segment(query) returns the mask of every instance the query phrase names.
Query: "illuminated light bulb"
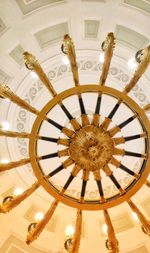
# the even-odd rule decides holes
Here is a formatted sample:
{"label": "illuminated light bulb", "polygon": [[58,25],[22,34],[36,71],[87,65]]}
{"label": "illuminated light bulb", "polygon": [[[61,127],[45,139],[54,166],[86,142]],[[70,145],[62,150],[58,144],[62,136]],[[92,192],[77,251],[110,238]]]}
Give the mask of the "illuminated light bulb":
{"label": "illuminated light bulb", "polygon": [[138,215],[134,212],[132,214],[133,218],[137,221],[139,221]]}
{"label": "illuminated light bulb", "polygon": [[64,65],[68,65],[69,64],[69,60],[67,56],[66,55],[62,57],[62,62]]}
{"label": "illuminated light bulb", "polygon": [[74,235],[74,229],[72,225],[70,225],[66,227],[65,232],[66,236],[69,236],[67,237],[72,236]]}
{"label": "illuminated light bulb", "polygon": [[135,58],[130,58],[128,62],[128,66],[132,69],[136,69],[137,65],[136,60],[135,62]]}
{"label": "illuminated light bulb", "polygon": [[39,79],[38,78],[37,74],[33,71],[31,71],[31,77],[35,79]]}
{"label": "illuminated light bulb", "polygon": [[14,195],[17,196],[22,194],[23,193],[23,189],[21,188],[16,188],[14,191]]}
{"label": "illuminated light bulb", "polygon": [[4,164],[5,164],[9,163],[9,160],[7,159],[2,159],[0,162]]}
{"label": "illuminated light bulb", "polygon": [[9,130],[10,126],[8,122],[4,121],[1,123],[2,130]]}
{"label": "illuminated light bulb", "polygon": [[106,234],[107,236],[107,232],[108,228],[106,224],[103,224],[102,229],[102,230],[105,236]]}
{"label": "illuminated light bulb", "polygon": [[6,98],[5,101],[10,102],[10,99],[8,98]]}
{"label": "illuminated light bulb", "polygon": [[99,62],[102,63],[104,62],[104,52],[102,52],[101,54],[100,52],[99,58]]}
{"label": "illuminated light bulb", "polygon": [[38,222],[42,220],[44,216],[45,215],[41,212],[37,212],[35,216],[36,223],[37,222]]}

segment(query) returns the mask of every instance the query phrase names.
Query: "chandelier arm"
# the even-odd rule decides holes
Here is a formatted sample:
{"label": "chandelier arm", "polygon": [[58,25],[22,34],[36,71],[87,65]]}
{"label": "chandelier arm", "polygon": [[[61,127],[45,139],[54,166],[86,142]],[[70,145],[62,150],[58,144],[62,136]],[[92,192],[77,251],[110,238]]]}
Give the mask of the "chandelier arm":
{"label": "chandelier arm", "polygon": [[111,220],[109,214],[107,210],[103,210],[103,213],[106,225],[107,225],[107,230],[108,240],[105,242],[109,242],[106,245],[107,249],[108,247],[109,253],[119,253],[119,244],[117,239],[115,233]]}
{"label": "chandelier arm", "polygon": [[[57,94],[51,83],[46,75],[43,70],[35,56],[27,52],[24,52],[24,59],[26,67],[30,70],[34,71],[42,82],[46,87],[53,97],[57,96]],[[73,126],[75,130],[78,130],[80,127],[79,123],[76,121],[70,113],[62,102],[61,100],[59,103],[59,104],[61,108],[70,121]]]}
{"label": "chandelier arm", "polygon": [[24,55],[24,59],[25,65],[29,70],[34,71],[41,81],[46,87],[49,91],[53,97],[57,95],[57,94],[46,74],[44,72],[40,64],[36,58],[35,56],[28,52],[24,52],[23,55]]}
{"label": "chandelier arm", "polygon": [[30,138],[30,133],[20,132],[22,133],[10,131],[0,130],[0,136],[10,137],[14,138],[18,137],[16,138]]}
{"label": "chandelier arm", "polygon": [[142,54],[141,61],[131,80],[130,81],[126,86],[124,90],[124,93],[129,93],[134,87],[137,83],[148,67],[150,63],[150,44],[149,46],[142,50]]}
{"label": "chandelier arm", "polygon": [[146,234],[150,236],[150,221],[146,219],[144,215],[142,213],[130,198],[128,201],[127,199],[127,202],[133,212],[137,214],[138,218],[142,225],[143,230]]}
{"label": "chandelier arm", "polygon": [[69,148],[68,147],[62,150],[59,150],[58,152],[58,156],[61,157],[65,156],[69,156]]}
{"label": "chandelier arm", "polygon": [[74,44],[71,38],[67,33],[64,37],[63,44],[63,49],[65,53],[66,53],[70,63],[71,69],[73,76],[73,78],[75,86],[79,86],[80,84],[79,80],[78,67],[76,59],[76,56]]}
{"label": "chandelier arm", "polygon": [[[72,74],[73,74],[73,78],[75,86],[79,86],[80,84],[79,80],[78,67],[76,59],[76,56],[74,44],[71,38],[67,33],[64,37],[63,44],[63,52],[68,55],[67,56],[69,60],[71,68]],[[85,107],[83,102],[82,95],[78,93],[78,97],[81,113],[81,114],[85,115],[83,119],[83,117],[81,117],[83,126],[86,125],[90,124],[88,117],[86,113]]]}
{"label": "chandelier arm", "polygon": [[150,181],[146,180],[145,185],[146,183],[146,186],[150,187]]}
{"label": "chandelier arm", "polygon": [[41,233],[51,218],[54,213],[59,202],[56,200],[55,199],[52,203],[50,208],[44,216],[42,220],[38,222],[33,230],[29,232],[27,236],[26,243],[29,244],[31,243],[38,238]]}
{"label": "chandelier arm", "polygon": [[143,109],[145,112],[149,112],[150,110],[150,103],[146,105],[143,107]]}
{"label": "chandelier arm", "polygon": [[3,202],[0,206],[0,213],[6,213],[10,211],[17,206],[28,197],[40,186],[39,182],[35,182],[32,186],[21,194],[17,196],[12,196],[11,200],[6,202]]}
{"label": "chandelier arm", "polygon": [[7,98],[11,100],[14,103],[28,111],[34,114],[38,115],[39,113],[39,111],[35,108],[33,107],[24,100],[22,99],[18,96],[12,91],[11,90],[9,87],[4,84],[1,84],[0,82],[0,96],[4,97],[2,98]]}
{"label": "chandelier arm", "polygon": [[75,253],[79,252],[81,238],[82,232],[82,219],[83,219],[82,215],[82,211],[79,209],[78,208],[77,213],[76,219],[75,232],[72,240],[72,244],[70,253]]}
{"label": "chandelier arm", "polygon": [[17,167],[23,166],[24,165],[30,163],[30,158],[24,158],[26,159],[22,159],[18,161],[14,161],[6,164],[0,163],[0,172],[16,168]]}
{"label": "chandelier arm", "polygon": [[113,50],[115,46],[115,38],[113,33],[111,32],[110,34],[109,32],[105,40],[103,45],[105,46],[102,48],[105,54],[104,57],[104,62],[102,68],[102,73],[100,77],[99,84],[100,85],[105,85],[106,79],[108,75],[109,70],[111,61],[113,54]]}

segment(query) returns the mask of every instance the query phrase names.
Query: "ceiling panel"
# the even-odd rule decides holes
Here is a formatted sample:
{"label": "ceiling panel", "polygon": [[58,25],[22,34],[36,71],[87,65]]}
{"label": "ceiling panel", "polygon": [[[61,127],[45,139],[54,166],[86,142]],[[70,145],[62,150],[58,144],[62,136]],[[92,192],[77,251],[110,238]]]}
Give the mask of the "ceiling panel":
{"label": "ceiling panel", "polygon": [[50,4],[61,3],[66,1],[62,0],[16,0],[17,3],[19,7],[24,15],[29,13],[35,10]]}
{"label": "ceiling panel", "polygon": [[138,248],[134,250],[127,252],[128,253],[148,253],[150,251],[146,251],[148,250],[143,246],[143,247]]}
{"label": "ceiling panel", "polygon": [[98,20],[85,20],[84,22],[84,26],[85,32],[84,30],[85,38],[96,39],[98,36],[99,27],[100,23]]}
{"label": "ceiling panel", "polygon": [[11,78],[9,75],[2,70],[0,68],[0,82],[4,83],[8,83],[8,82]]}
{"label": "ceiling panel", "polygon": [[23,251],[18,248],[15,246],[11,246],[7,252],[8,253],[24,253],[28,251]]}
{"label": "ceiling panel", "polygon": [[137,49],[140,49],[144,47],[148,44],[149,40],[148,38],[139,33],[137,33],[137,32],[126,27],[120,25],[116,25],[115,33],[116,35],[117,40],[122,43],[126,45],[126,46],[133,47]]}
{"label": "ceiling panel", "polygon": [[149,3],[144,0],[139,0],[141,1],[137,0],[139,1],[135,0],[124,0],[124,3],[130,6],[135,7],[139,9],[148,13],[150,13],[150,0]]}
{"label": "ceiling panel", "polygon": [[13,59],[14,60],[18,63],[16,64],[22,65],[24,61],[23,60],[23,53],[24,51],[22,47],[20,46],[22,45],[17,45],[9,54]]}
{"label": "ceiling panel", "polygon": [[7,27],[6,26],[0,17],[0,35],[2,35],[4,31],[5,31]]}
{"label": "ceiling panel", "polygon": [[46,28],[40,31],[33,35],[36,37],[36,38],[41,48],[44,48],[50,45],[59,41],[62,41],[64,35],[70,32],[67,31],[69,31],[68,27],[68,23],[60,23],[62,24],[57,24],[57,25]]}

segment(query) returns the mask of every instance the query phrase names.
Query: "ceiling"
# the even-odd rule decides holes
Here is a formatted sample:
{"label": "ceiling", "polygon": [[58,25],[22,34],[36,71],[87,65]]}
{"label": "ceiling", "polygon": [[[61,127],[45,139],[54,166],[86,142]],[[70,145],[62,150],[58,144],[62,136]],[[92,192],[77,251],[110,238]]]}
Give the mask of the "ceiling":
{"label": "ceiling", "polygon": [[[150,21],[150,1],[146,0],[6,0],[0,2],[0,82],[6,83],[21,97],[25,99],[40,110],[50,98],[40,81],[33,79],[31,75],[24,65],[22,55],[23,51],[28,51],[34,54],[39,60],[42,66],[54,85],[55,89],[60,92],[73,86],[72,79],[69,66],[62,65],[62,54],[60,49],[64,33],[69,33],[75,43],[79,67],[79,71],[81,83],[97,83],[101,69],[101,65],[98,61],[101,44],[109,31],[115,32],[117,43],[108,79],[108,85],[120,90],[124,87],[126,83],[131,77],[133,72],[128,66],[127,61],[134,56],[138,49],[145,47],[150,41],[149,25]],[[0,253],[14,253],[41,252],[58,253],[63,252],[63,245],[65,236],[64,232],[65,228],[68,224],[74,224],[75,210],[60,204],[54,216],[40,237],[32,246],[28,246],[24,243],[28,226],[34,219],[35,212],[41,211],[46,212],[50,205],[52,199],[44,189],[40,188],[34,194],[18,207],[8,214],[0,216],[0,224],[3,229],[0,230]],[[110,210],[110,212],[120,245],[120,249],[122,253],[146,253],[150,252],[150,245],[149,238],[144,235],[141,231],[138,222],[132,218],[131,212],[125,203]],[[103,252],[107,252],[104,244],[105,238],[102,232],[103,218],[101,212],[84,212],[83,233],[81,244],[81,252],[92,253]],[[15,170],[0,174],[0,200],[12,193],[17,186],[27,189],[34,182],[35,177],[30,166],[23,166]],[[24,110],[6,101],[0,101],[0,121],[9,121],[11,130],[22,131],[30,131],[35,117]],[[0,138],[0,159],[5,158],[12,160],[17,160],[28,155],[28,142],[25,140],[13,140],[9,138]],[[149,102],[150,92],[150,71],[148,70],[135,88],[131,93],[136,102],[142,106]],[[150,198],[149,189],[144,185],[141,190],[133,198],[146,216],[150,218]],[[96,191],[89,191],[90,198],[95,197]],[[72,104],[72,109],[75,116],[77,113],[77,109]],[[90,112],[91,108],[87,101],[87,107]]]}

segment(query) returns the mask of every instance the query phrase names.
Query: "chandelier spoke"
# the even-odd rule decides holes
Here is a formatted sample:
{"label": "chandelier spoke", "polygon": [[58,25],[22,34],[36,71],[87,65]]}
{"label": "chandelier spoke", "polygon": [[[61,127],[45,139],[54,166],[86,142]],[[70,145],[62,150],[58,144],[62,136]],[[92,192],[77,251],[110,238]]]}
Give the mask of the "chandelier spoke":
{"label": "chandelier spoke", "polygon": [[46,159],[58,157],[58,152],[55,152],[55,153],[44,155],[40,157],[40,160],[46,160]]}
{"label": "chandelier spoke", "polygon": [[137,116],[138,115],[134,115],[132,116],[123,122],[119,124],[119,125],[112,128],[108,131],[112,138],[116,133],[117,133],[123,128],[133,121]]}
{"label": "chandelier spoke", "polygon": [[102,181],[100,173],[100,170],[97,170],[93,171],[94,178],[96,182],[98,189],[100,197],[100,201],[101,203],[105,202],[104,193],[102,185]]}
{"label": "chandelier spoke", "polygon": [[54,200],[50,208],[44,216],[42,220],[36,224],[35,228],[28,233],[26,241],[27,244],[30,244],[39,237],[39,236],[49,221],[54,213],[59,202],[56,200]]}
{"label": "chandelier spoke", "polygon": [[125,149],[125,153],[123,153],[127,156],[130,156],[142,158],[146,159],[147,157],[147,155],[145,154],[143,154],[135,152],[127,151]]}
{"label": "chandelier spoke", "polygon": [[111,61],[113,54],[113,50],[115,46],[115,38],[113,33],[111,32],[110,34],[109,32],[105,40],[102,45],[102,49],[104,52],[104,62],[102,68],[102,72],[101,77],[100,75],[99,85],[105,85],[105,82],[107,78],[110,66]]}
{"label": "chandelier spoke", "polygon": [[106,246],[110,253],[119,253],[119,243],[116,237],[114,229],[110,218],[109,214],[107,210],[103,210],[103,211],[105,222],[107,226],[107,231],[108,239],[106,241]]}
{"label": "chandelier spoke", "polygon": [[23,166],[24,165],[30,163],[30,158],[25,158],[27,159],[22,159],[18,161],[14,161],[6,164],[0,163],[0,172],[16,168],[17,167]]}
{"label": "chandelier spoke", "polygon": [[54,138],[43,136],[39,136],[38,139],[45,141],[57,143],[58,142],[58,138]]}
{"label": "chandelier spoke", "polygon": [[124,137],[124,138],[126,142],[129,141],[141,138],[145,137],[144,138],[146,137],[146,133],[141,133],[143,134],[139,134],[131,136]]}
{"label": "chandelier spoke", "polygon": [[126,86],[124,90],[124,93],[129,93],[134,87],[137,83],[148,67],[150,63],[150,44],[149,46],[142,50],[140,62],[138,67],[134,74],[134,75],[130,81]]}
{"label": "chandelier spoke", "polygon": [[89,179],[90,171],[84,170],[83,169],[82,182],[81,193],[81,197],[80,202],[83,203],[84,201],[84,199],[86,192],[87,183]]}
{"label": "chandelier spoke", "polygon": [[128,168],[124,165],[120,163],[120,164],[119,168],[131,175],[138,179],[140,175],[136,173],[130,169]]}
{"label": "chandelier spoke", "polygon": [[28,111],[34,114],[38,115],[39,113],[39,111],[35,108],[33,107],[24,100],[22,99],[13,92],[7,85],[3,84],[0,83],[0,96],[3,98],[7,98],[9,99],[14,103]]}
{"label": "chandelier spoke", "polygon": [[63,187],[64,190],[66,190],[69,186],[75,177],[71,174]]}
{"label": "chandelier spoke", "polygon": [[5,198],[4,198],[3,202],[0,206],[0,213],[6,213],[10,211],[17,206],[23,201],[27,198],[40,186],[39,182],[35,182],[32,186],[21,194],[17,196],[10,196],[10,199],[9,196]]}
{"label": "chandelier spoke", "polygon": [[62,165],[61,165],[57,168],[51,172],[45,177],[50,178],[52,177],[64,169],[63,163]]}
{"label": "chandelier spoke", "polygon": [[111,119],[112,119],[115,114],[119,108],[122,101],[120,100],[119,100],[114,107],[110,113],[109,112],[108,118]]}

